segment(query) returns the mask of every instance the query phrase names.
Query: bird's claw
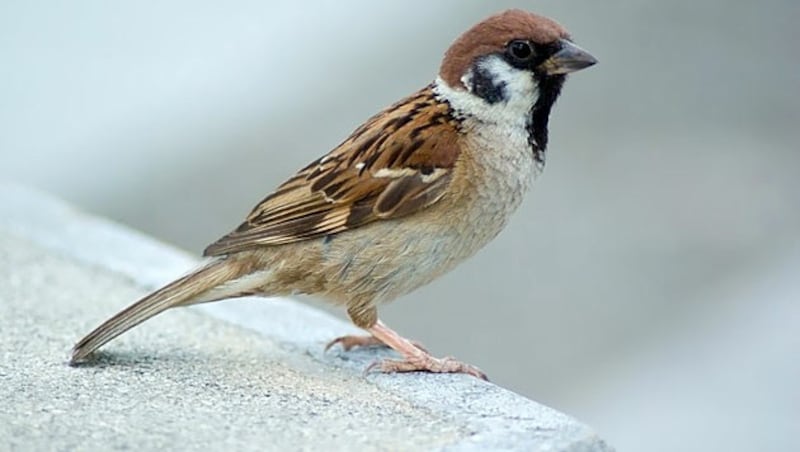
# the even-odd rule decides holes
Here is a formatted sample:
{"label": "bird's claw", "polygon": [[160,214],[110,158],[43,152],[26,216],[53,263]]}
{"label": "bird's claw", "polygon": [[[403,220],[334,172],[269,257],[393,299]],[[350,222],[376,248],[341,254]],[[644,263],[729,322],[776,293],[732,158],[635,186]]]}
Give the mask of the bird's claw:
{"label": "bird's claw", "polygon": [[327,343],[324,350],[327,351],[335,345],[339,344],[345,352],[357,347],[386,347],[385,344],[373,336],[361,335],[347,335],[345,336],[341,336],[334,339]]}
{"label": "bird's claw", "polygon": [[[324,351],[326,352],[335,345],[340,345],[344,351],[348,351],[354,348],[359,347],[367,348],[370,347],[389,347],[387,345],[375,337],[370,335],[348,335],[335,338],[326,344]],[[416,341],[410,341],[415,347],[424,352],[427,353],[428,351],[422,344]]]}
{"label": "bird's claw", "polygon": [[385,373],[408,372],[457,373],[467,374],[483,380],[488,381],[486,374],[476,367],[457,360],[453,357],[437,358],[427,355],[403,360],[385,359],[375,361],[365,368],[364,373],[365,375],[375,370]]}

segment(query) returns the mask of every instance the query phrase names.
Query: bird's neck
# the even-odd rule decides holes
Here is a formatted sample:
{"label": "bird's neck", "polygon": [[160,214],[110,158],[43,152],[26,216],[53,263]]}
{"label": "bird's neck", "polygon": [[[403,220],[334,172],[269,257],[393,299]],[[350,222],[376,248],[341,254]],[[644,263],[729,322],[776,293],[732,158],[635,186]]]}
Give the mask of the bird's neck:
{"label": "bird's neck", "polygon": [[563,79],[552,78],[537,82],[533,77],[526,78],[529,82],[521,80],[515,85],[505,85],[506,97],[499,101],[495,99],[486,99],[470,88],[472,79],[465,77],[464,86],[452,87],[440,77],[433,84],[433,90],[438,99],[449,104],[455,116],[465,124],[474,124],[474,128],[499,130],[499,135],[516,136],[520,130],[526,135],[528,148],[539,165],[544,165],[544,155],[548,139],[548,120],[551,109],[560,92]]}

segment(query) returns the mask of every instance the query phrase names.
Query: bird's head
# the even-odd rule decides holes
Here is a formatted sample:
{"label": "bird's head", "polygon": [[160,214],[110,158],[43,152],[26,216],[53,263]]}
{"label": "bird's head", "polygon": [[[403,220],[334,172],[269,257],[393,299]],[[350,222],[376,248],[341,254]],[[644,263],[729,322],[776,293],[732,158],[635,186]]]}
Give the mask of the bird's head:
{"label": "bird's head", "polygon": [[595,58],[572,42],[566,29],[551,19],[521,10],[507,10],[486,19],[463,33],[447,50],[440,69],[438,83],[451,93],[447,98],[460,113],[487,122],[524,122],[529,129],[536,146],[543,151],[547,141],[547,122],[551,108],[559,95],[567,74],[596,64]]}

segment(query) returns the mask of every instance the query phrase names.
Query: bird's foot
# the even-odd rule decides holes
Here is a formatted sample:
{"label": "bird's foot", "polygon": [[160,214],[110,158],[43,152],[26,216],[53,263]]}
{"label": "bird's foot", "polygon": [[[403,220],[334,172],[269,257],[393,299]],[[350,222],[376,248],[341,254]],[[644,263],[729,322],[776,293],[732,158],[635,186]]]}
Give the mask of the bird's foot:
{"label": "bird's foot", "polygon": [[386,344],[373,336],[369,335],[347,335],[338,337],[327,343],[325,347],[325,352],[337,344],[341,346],[344,351],[348,351],[356,347],[386,347]]}
{"label": "bird's foot", "polygon": [[[357,347],[367,348],[372,347],[391,347],[373,335],[348,335],[338,337],[327,343],[324,350],[327,351],[338,343],[345,352]],[[410,343],[423,352],[427,352],[427,349],[419,342],[411,340]]]}
{"label": "bird's foot", "polygon": [[459,361],[452,357],[436,358],[426,353],[400,360],[387,359],[376,361],[369,365],[365,370],[365,374],[373,370],[377,370],[384,373],[407,372],[414,372],[418,371],[436,373],[461,373],[470,375],[488,381],[486,374],[476,367]]}
{"label": "bird's foot", "polygon": [[374,362],[365,369],[365,373],[375,370],[388,373],[399,372],[412,372],[419,371],[437,373],[461,373],[471,375],[477,378],[488,380],[485,374],[478,368],[459,361],[451,357],[441,358],[434,357],[424,349],[401,336],[379,320],[368,330],[372,336],[396,351],[403,357],[399,360],[387,359]]}

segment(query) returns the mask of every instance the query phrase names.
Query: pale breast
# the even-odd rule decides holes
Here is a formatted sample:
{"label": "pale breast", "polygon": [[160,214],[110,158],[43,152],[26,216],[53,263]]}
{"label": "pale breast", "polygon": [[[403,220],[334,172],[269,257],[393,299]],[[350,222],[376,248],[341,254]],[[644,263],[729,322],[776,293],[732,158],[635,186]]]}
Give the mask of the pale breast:
{"label": "pale breast", "polygon": [[[469,165],[463,169],[469,182],[469,192],[463,195],[472,198],[470,202],[464,203],[464,217],[469,219],[469,227],[473,232],[473,238],[465,240],[473,247],[480,248],[497,235],[506,225],[511,215],[518,207],[541,169],[537,164],[528,142],[527,130],[521,125],[493,125],[489,126],[485,124],[474,128],[466,147],[470,154]],[[478,249],[471,250],[470,255]]]}
{"label": "pale breast", "polygon": [[524,130],[498,129],[475,134],[467,149],[474,158],[458,162],[456,169],[460,183],[444,198],[428,209],[398,220],[376,222],[319,242],[324,271],[329,282],[328,296],[346,304],[352,298],[373,297],[375,302],[389,301],[428,283],[442,274],[449,271],[483,247],[502,230],[520,203],[538,171]]}

